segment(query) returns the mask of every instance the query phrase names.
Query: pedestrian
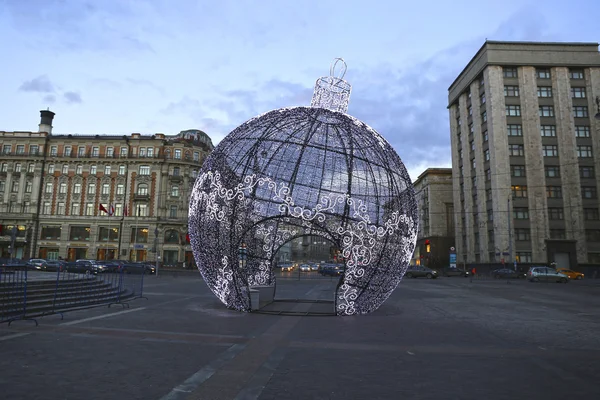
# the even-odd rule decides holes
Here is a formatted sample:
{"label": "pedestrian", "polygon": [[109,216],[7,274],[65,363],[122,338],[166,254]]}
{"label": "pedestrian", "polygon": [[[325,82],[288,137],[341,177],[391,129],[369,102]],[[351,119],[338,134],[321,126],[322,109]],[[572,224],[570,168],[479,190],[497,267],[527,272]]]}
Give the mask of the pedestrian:
{"label": "pedestrian", "polygon": [[474,266],[471,271],[471,274],[474,278],[476,274],[476,269]]}

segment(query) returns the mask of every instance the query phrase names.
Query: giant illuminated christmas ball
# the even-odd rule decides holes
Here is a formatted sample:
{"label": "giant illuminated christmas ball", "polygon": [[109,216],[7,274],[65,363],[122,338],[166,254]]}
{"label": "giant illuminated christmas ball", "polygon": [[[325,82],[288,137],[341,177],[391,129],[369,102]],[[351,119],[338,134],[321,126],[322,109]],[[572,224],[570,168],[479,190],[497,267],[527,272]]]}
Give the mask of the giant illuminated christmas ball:
{"label": "giant illuminated christmas ball", "polygon": [[417,231],[417,208],[413,187],[406,169],[397,153],[381,135],[364,123],[346,113],[351,86],[340,77],[334,77],[332,70],[331,76],[318,79],[311,106],[276,109],[251,119],[232,131],[214,150],[204,163],[191,194],[189,209],[189,225],[191,242],[198,268],[210,289],[227,307],[241,311],[251,311],[250,287],[276,285],[272,262],[277,250],[290,240],[307,235],[320,236],[330,241],[341,251],[346,267],[335,292],[335,310],[338,315],[364,314],[376,310],[390,295],[403,277],[414,250]]}

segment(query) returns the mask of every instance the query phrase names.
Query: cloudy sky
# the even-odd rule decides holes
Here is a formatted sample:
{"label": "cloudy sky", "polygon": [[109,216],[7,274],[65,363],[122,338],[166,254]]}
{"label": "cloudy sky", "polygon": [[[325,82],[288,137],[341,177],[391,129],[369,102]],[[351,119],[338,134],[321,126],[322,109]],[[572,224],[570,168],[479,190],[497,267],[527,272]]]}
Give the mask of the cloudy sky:
{"label": "cloudy sky", "polygon": [[309,105],[315,79],[328,73],[332,58],[343,57],[348,65],[346,79],[354,86],[348,112],[376,129],[396,148],[414,180],[426,167],[450,166],[448,113],[446,109],[447,87],[486,40],[600,41],[598,0],[582,0],[570,6],[564,1],[508,0],[489,2],[459,0],[411,2],[394,0],[353,1],[301,0],[0,0],[0,130],[37,130],[40,108],[55,111],[54,133],[113,134],[161,132],[171,134],[190,128],[205,130],[216,144],[231,130],[249,118],[269,110],[286,106]]}

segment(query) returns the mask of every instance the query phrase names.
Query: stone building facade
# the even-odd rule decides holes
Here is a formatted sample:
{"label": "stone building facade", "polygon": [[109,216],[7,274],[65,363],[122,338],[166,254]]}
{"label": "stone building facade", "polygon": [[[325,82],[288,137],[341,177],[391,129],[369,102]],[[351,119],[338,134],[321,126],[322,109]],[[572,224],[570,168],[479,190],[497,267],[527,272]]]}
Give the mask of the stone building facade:
{"label": "stone building facade", "polygon": [[189,197],[196,177],[203,161],[213,148],[211,140],[203,131],[189,130],[171,136],[160,133],[149,135],[134,133],[127,135],[52,135],[53,112],[41,111],[41,121],[38,132],[0,132],[0,257],[61,259],[123,259],[135,261],[156,261],[157,257],[166,265],[190,264],[193,258],[187,238],[188,208]]}
{"label": "stone building facade", "polygon": [[487,41],[449,87],[448,105],[450,117],[454,193],[456,236],[459,262],[475,263],[522,262],[545,263],[556,262],[559,266],[572,267],[580,263],[600,263],[600,222],[598,202],[598,189],[600,183],[600,116],[597,104],[600,93],[600,56],[597,43],[533,43]]}
{"label": "stone building facade", "polygon": [[419,211],[419,228],[416,246],[412,264],[427,266],[431,268],[443,268],[449,266],[449,256],[451,248],[455,246],[454,239],[455,232],[454,223],[453,189],[452,168],[428,168],[414,182],[415,193]]}

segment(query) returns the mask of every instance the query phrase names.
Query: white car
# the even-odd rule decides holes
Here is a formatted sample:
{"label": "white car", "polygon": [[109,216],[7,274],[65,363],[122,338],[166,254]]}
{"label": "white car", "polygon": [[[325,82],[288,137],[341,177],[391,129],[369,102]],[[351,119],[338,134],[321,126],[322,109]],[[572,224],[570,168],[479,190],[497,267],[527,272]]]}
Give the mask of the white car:
{"label": "white car", "polygon": [[300,271],[303,272],[310,272],[311,270],[311,269],[310,265],[306,264],[302,264],[301,266],[300,264]]}

